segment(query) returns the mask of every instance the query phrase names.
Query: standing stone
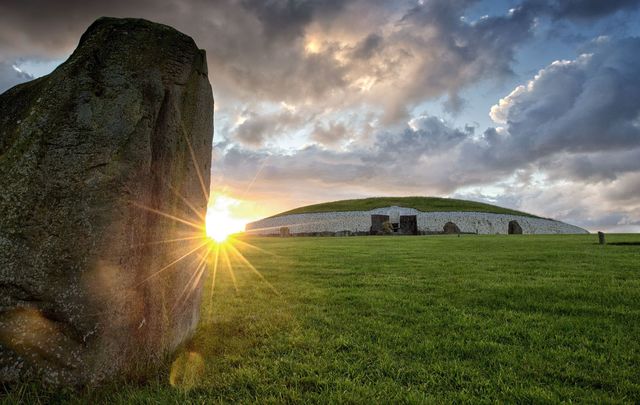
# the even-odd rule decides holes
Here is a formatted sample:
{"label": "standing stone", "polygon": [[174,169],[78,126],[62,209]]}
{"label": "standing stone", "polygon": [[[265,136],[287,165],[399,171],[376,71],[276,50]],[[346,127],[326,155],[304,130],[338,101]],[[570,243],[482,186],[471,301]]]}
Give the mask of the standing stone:
{"label": "standing stone", "polygon": [[388,222],[390,221],[385,221],[382,225],[382,234],[386,235],[390,235],[394,233],[394,229],[392,223]]}
{"label": "standing stone", "polygon": [[290,233],[290,229],[287,227],[280,227],[279,231],[280,233],[280,237],[287,237],[291,236]]}
{"label": "standing stone", "polygon": [[605,245],[605,235],[604,233],[599,231],[598,234],[598,238],[600,246],[601,245]]}
{"label": "standing stone", "polygon": [[[189,37],[169,27],[142,20],[102,18],[92,24],[69,59],[49,75],[15,87],[0,95],[0,314],[0,382],[10,382],[34,379],[54,384],[89,385],[117,377],[141,376],[141,370],[152,370],[193,334],[198,321],[202,277],[193,277],[199,257],[208,247],[201,245],[202,221],[193,211],[204,214],[207,202],[213,129],[213,97],[208,79],[205,55]],[[194,236],[198,239],[159,243]],[[183,260],[175,261],[189,251],[194,252]],[[169,218],[179,217],[195,226]]]}

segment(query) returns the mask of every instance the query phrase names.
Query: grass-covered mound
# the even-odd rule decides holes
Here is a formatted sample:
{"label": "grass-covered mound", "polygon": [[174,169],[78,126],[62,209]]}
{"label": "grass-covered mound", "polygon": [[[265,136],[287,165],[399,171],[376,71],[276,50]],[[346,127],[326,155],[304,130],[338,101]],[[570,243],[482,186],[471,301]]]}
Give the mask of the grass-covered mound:
{"label": "grass-covered mound", "polygon": [[363,211],[392,206],[396,206],[415,209],[425,212],[483,212],[501,214],[519,215],[533,217],[537,217],[531,214],[480,202],[464,200],[434,197],[424,197],[414,196],[412,197],[379,197],[360,199],[344,200],[317,204],[301,207],[274,215],[273,217],[295,214],[327,212]]}

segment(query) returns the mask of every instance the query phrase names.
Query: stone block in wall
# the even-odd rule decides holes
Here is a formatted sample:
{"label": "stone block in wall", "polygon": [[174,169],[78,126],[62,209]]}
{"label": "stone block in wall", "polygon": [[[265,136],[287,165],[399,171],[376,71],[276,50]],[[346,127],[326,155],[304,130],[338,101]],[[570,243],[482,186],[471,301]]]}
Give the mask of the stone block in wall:
{"label": "stone block in wall", "polygon": [[373,235],[384,234],[384,222],[389,223],[389,215],[373,214],[371,216],[371,223],[370,234]]}
{"label": "stone block in wall", "polygon": [[280,235],[280,237],[287,237],[291,236],[291,235],[290,231],[288,227],[280,227],[279,231]]}
{"label": "stone block in wall", "polygon": [[522,228],[519,223],[515,220],[511,220],[508,224],[508,234],[523,234],[523,232]]}
{"label": "stone block in wall", "polygon": [[458,226],[454,223],[449,221],[449,222],[446,223],[443,228],[443,233],[448,234],[460,234],[461,232]]}
{"label": "stone block in wall", "polygon": [[416,215],[401,215],[399,222],[399,230],[400,234],[407,235],[418,235],[417,219]]}

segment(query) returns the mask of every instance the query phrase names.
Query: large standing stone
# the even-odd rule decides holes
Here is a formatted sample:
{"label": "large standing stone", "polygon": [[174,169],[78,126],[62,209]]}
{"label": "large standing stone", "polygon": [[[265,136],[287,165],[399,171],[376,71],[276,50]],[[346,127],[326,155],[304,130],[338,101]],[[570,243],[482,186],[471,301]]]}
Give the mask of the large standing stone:
{"label": "large standing stone", "polygon": [[[205,245],[181,261],[174,261],[199,245],[201,238],[163,243],[159,241],[203,235],[199,225],[204,222],[193,212],[205,213],[208,190],[212,141],[213,101],[204,52],[189,37],[169,27],[142,20],[102,18],[92,24],[69,59],[49,75],[12,88],[0,97],[0,382],[35,379],[56,384],[94,384],[102,380],[152,369],[193,333],[198,321],[201,278],[194,272]],[[195,227],[168,217],[179,217],[193,223]]]}

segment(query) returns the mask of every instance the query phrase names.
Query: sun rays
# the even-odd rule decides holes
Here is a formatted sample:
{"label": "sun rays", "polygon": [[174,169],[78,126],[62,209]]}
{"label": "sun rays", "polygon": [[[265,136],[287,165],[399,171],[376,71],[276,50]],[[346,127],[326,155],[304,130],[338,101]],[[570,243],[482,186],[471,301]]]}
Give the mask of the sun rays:
{"label": "sun rays", "polygon": [[[280,295],[276,289],[244,255],[240,249],[251,249],[269,254],[264,250],[233,236],[244,231],[246,223],[258,216],[245,203],[219,191],[210,194],[207,187],[191,143],[187,134],[183,134],[202,195],[193,196],[193,201],[179,191],[180,188],[166,182],[165,187],[173,193],[176,197],[170,213],[159,208],[148,206],[136,201],[130,201],[132,206],[150,213],[153,220],[167,221],[165,226],[158,227],[167,239],[153,240],[132,246],[133,249],[150,249],[152,258],[154,249],[163,252],[166,262],[149,271],[135,287],[141,287],[159,277],[174,275],[178,272],[187,272],[176,277],[167,277],[175,286],[176,295],[172,301],[171,312],[180,311],[199,289],[207,278],[208,271],[211,281],[208,300],[213,301],[217,278],[221,271],[226,271],[237,295],[239,291],[236,273],[246,272],[256,277],[256,281],[264,284],[276,294]],[[165,244],[174,248],[170,255]],[[203,196],[206,203],[206,211],[202,209]],[[247,188],[247,192],[258,175],[258,172]]]}
{"label": "sun rays", "polygon": [[189,271],[187,275],[178,279],[186,281],[175,288],[179,291],[172,307],[172,311],[179,311],[207,278],[211,280],[208,299],[213,301],[216,283],[221,271],[225,272],[231,282],[236,293],[239,292],[237,275],[241,272],[254,275],[257,282],[265,284],[275,295],[280,295],[278,291],[248,259],[242,252],[249,249],[266,254],[273,255],[269,252],[235,236],[244,230],[245,221],[231,216],[231,210],[235,203],[231,197],[218,194],[211,202],[206,213],[199,212],[194,205],[176,191],[174,187],[169,187],[187,207],[188,215],[177,215],[135,203],[134,206],[172,222],[181,229],[169,238],[163,240],[149,241],[143,245],[151,249],[160,245],[170,244],[173,246],[178,245],[172,256],[166,263],[149,272],[147,276],[138,283],[139,287],[164,273],[175,271]]}
{"label": "sun rays", "polygon": [[239,218],[233,215],[233,210],[234,206],[238,205],[238,201],[228,196],[218,194],[210,205],[205,218],[206,233],[209,237],[217,242],[224,242],[231,234],[243,232],[246,224],[248,220]]}

